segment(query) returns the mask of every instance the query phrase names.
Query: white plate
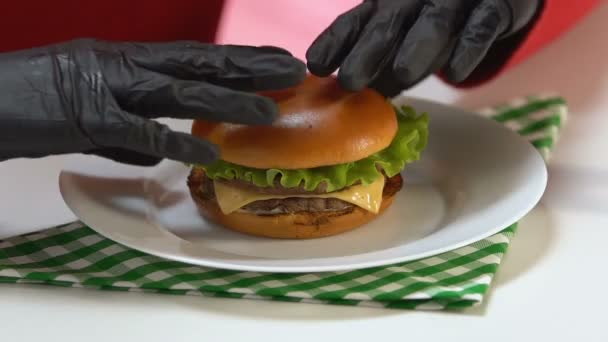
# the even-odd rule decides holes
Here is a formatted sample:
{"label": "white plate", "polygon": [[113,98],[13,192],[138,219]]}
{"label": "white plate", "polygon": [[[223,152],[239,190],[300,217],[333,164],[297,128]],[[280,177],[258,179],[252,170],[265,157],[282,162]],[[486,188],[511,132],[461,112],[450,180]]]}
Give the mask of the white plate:
{"label": "white plate", "polygon": [[178,163],[167,161],[152,169],[125,166],[102,160],[71,165],[60,175],[60,188],[65,201],[78,217],[102,235],[135,249],[159,256],[188,263],[227,269],[273,272],[310,272],[343,270],[383,265],[427,257],[463,246],[492,235],[521,218],[533,208],[543,194],[547,179],[545,163],[535,149],[515,133],[497,123],[474,114],[428,101],[404,98],[400,100],[430,114],[430,139],[421,161],[409,165],[404,172],[405,185],[392,206],[384,215],[366,226],[344,234],[326,238],[309,240],[278,240],[248,236],[210,224],[200,217],[186,187],[187,168]]}

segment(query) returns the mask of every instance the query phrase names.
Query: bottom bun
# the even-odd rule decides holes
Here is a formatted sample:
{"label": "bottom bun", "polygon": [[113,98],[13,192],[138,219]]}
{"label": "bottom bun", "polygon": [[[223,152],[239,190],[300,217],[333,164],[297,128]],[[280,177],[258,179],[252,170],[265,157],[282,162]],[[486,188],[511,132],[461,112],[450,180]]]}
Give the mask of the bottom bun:
{"label": "bottom bun", "polygon": [[230,229],[251,235],[284,239],[307,239],[325,237],[350,231],[371,221],[380,215],[393,203],[394,196],[384,196],[379,213],[375,214],[359,207],[355,207],[349,210],[332,212],[308,212],[272,215],[260,215],[244,212],[234,212],[227,215],[222,213],[215,200],[206,200],[197,195],[197,191],[191,188],[190,192],[202,215],[212,221]]}

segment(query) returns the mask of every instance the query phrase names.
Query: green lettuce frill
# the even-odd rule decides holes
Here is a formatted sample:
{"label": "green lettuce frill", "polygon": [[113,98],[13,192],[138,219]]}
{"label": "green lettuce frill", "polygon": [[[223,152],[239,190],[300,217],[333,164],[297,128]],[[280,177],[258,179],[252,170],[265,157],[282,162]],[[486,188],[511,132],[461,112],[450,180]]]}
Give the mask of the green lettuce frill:
{"label": "green lettuce frill", "polygon": [[351,185],[359,181],[366,186],[382,176],[378,166],[382,169],[387,176],[391,177],[401,172],[407,163],[418,160],[427,143],[428,137],[428,115],[424,113],[418,116],[413,108],[405,106],[396,109],[398,120],[398,130],[391,144],[383,150],[358,161],[343,164],[306,169],[289,170],[285,169],[258,169],[246,167],[219,160],[209,165],[197,166],[204,169],[207,176],[213,179],[238,179],[250,182],[260,187],[273,186],[275,179],[280,176],[280,183],[283,187],[290,188],[297,187],[301,185],[307,190],[313,190],[322,182],[327,182],[327,192],[335,191]]}

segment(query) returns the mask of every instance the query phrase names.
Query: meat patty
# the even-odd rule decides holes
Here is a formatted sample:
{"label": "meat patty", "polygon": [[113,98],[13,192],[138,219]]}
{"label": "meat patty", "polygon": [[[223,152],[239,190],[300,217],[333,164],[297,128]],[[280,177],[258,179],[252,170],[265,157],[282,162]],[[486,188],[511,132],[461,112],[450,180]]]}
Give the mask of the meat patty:
{"label": "meat patty", "polygon": [[252,202],[241,209],[255,212],[284,213],[309,212],[322,211],[337,211],[349,209],[353,207],[353,204],[334,198],[305,198],[291,197],[293,198],[278,199],[274,199]]}
{"label": "meat patty", "polygon": [[[277,214],[303,212],[318,211],[348,211],[354,208],[353,204],[334,198],[312,198],[290,197],[289,198],[264,200],[253,202],[243,207],[242,210],[252,211],[261,215],[266,214]],[[202,199],[215,201],[215,192],[213,180],[207,177],[202,169],[193,169],[188,179],[189,186],[198,189],[198,194]],[[392,196],[402,188],[402,179],[399,174],[386,180],[383,192],[383,197]],[[276,192],[282,195],[287,194],[284,192]],[[233,184],[232,180],[229,184]],[[238,182],[245,183],[243,181]]]}

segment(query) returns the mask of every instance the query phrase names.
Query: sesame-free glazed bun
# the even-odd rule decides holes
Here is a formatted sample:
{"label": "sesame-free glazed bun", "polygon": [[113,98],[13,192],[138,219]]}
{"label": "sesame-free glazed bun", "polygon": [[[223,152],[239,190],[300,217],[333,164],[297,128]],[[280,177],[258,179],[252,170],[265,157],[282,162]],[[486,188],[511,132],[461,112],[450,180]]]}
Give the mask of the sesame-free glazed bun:
{"label": "sesame-free glazed bun", "polygon": [[301,85],[284,91],[266,94],[278,103],[280,115],[275,122],[268,126],[249,126],[236,124],[195,121],[192,128],[192,134],[210,141],[218,145],[222,160],[249,167],[265,169],[269,168],[298,169],[340,164],[360,160],[389,146],[397,131],[398,126],[396,115],[392,106],[382,95],[371,89],[366,89],[356,92],[348,92],[341,89],[334,77],[322,78],[310,75]]}

